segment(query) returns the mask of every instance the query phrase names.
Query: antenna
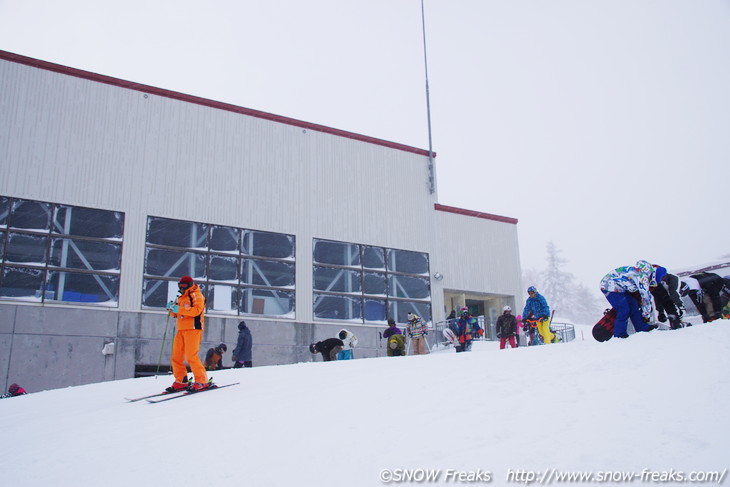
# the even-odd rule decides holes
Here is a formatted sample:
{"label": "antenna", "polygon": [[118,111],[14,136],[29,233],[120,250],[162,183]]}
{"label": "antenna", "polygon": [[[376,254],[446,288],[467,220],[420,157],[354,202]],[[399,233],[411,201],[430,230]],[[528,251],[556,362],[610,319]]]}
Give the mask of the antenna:
{"label": "antenna", "polygon": [[423,39],[424,61],[425,72],[426,94],[427,112],[429,155],[429,162],[428,166],[429,176],[429,188],[432,195],[435,191],[435,185],[434,162],[432,147],[431,113],[430,106],[430,96],[428,76],[427,51],[426,46],[425,15],[424,4],[424,0],[421,0],[422,25]]}

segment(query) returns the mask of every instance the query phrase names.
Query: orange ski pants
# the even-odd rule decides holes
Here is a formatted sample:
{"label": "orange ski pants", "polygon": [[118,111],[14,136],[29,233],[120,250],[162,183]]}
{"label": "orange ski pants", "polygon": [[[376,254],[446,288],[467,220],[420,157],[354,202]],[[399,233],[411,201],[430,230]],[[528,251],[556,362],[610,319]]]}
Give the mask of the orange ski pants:
{"label": "orange ski pants", "polygon": [[189,329],[191,330],[178,330],[178,331],[173,341],[171,362],[172,366],[172,371],[176,381],[183,382],[183,378],[187,376],[187,369],[185,365],[185,360],[189,364],[194,376],[194,381],[200,383],[207,383],[207,373],[199,357],[199,349],[202,336],[202,330]]}

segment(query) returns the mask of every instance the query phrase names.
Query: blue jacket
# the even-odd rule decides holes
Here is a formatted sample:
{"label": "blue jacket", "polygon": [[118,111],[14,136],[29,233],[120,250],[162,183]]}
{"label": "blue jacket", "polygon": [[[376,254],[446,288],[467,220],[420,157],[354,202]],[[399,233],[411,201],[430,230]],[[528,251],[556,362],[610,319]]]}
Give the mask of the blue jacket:
{"label": "blue jacket", "polygon": [[236,348],[233,350],[232,355],[240,362],[248,362],[252,361],[252,336],[250,331],[245,324],[239,332],[239,334]]}
{"label": "blue jacket", "polygon": [[530,315],[530,311],[534,314],[535,318],[539,319],[543,317],[548,318],[550,317],[550,309],[544,297],[536,291],[534,298],[533,296],[527,299],[525,307],[522,313],[523,319],[527,319]]}

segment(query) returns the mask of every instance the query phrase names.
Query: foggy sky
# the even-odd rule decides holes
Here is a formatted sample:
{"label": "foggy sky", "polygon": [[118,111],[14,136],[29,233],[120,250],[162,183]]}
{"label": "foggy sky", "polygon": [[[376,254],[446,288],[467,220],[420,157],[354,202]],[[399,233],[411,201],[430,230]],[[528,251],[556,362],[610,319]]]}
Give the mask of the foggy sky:
{"label": "foggy sky", "polygon": [[[565,269],[588,287],[597,288],[601,277],[611,269],[643,259],[672,268],[713,261],[730,253],[730,226],[727,221],[730,138],[730,0],[425,0],[426,26],[433,134],[439,203],[517,218],[523,268],[543,268],[546,242],[553,241],[569,262]],[[187,0],[104,2],[85,0],[0,0],[0,49],[80,69],[247,107],[427,149],[428,142],[420,0],[282,0],[194,2]],[[419,191],[428,188],[425,167],[424,180],[392,191]]]}

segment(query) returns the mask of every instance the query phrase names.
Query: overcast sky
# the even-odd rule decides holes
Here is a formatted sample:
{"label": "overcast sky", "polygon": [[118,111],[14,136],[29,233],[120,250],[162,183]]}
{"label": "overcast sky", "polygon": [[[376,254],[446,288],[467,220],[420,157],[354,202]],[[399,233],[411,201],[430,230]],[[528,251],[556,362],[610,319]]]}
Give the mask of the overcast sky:
{"label": "overcast sky", "polygon": [[[439,203],[517,218],[523,267],[543,268],[547,241],[553,241],[569,262],[565,269],[590,288],[597,288],[601,277],[611,269],[643,259],[673,268],[713,261],[730,254],[728,179],[730,154],[730,0],[424,0],[433,134]],[[428,149],[421,0],[227,0],[211,1],[167,0],[111,2],[84,0],[0,0],[0,49],[56,63]],[[393,191],[416,191],[427,187],[425,180]]]}

